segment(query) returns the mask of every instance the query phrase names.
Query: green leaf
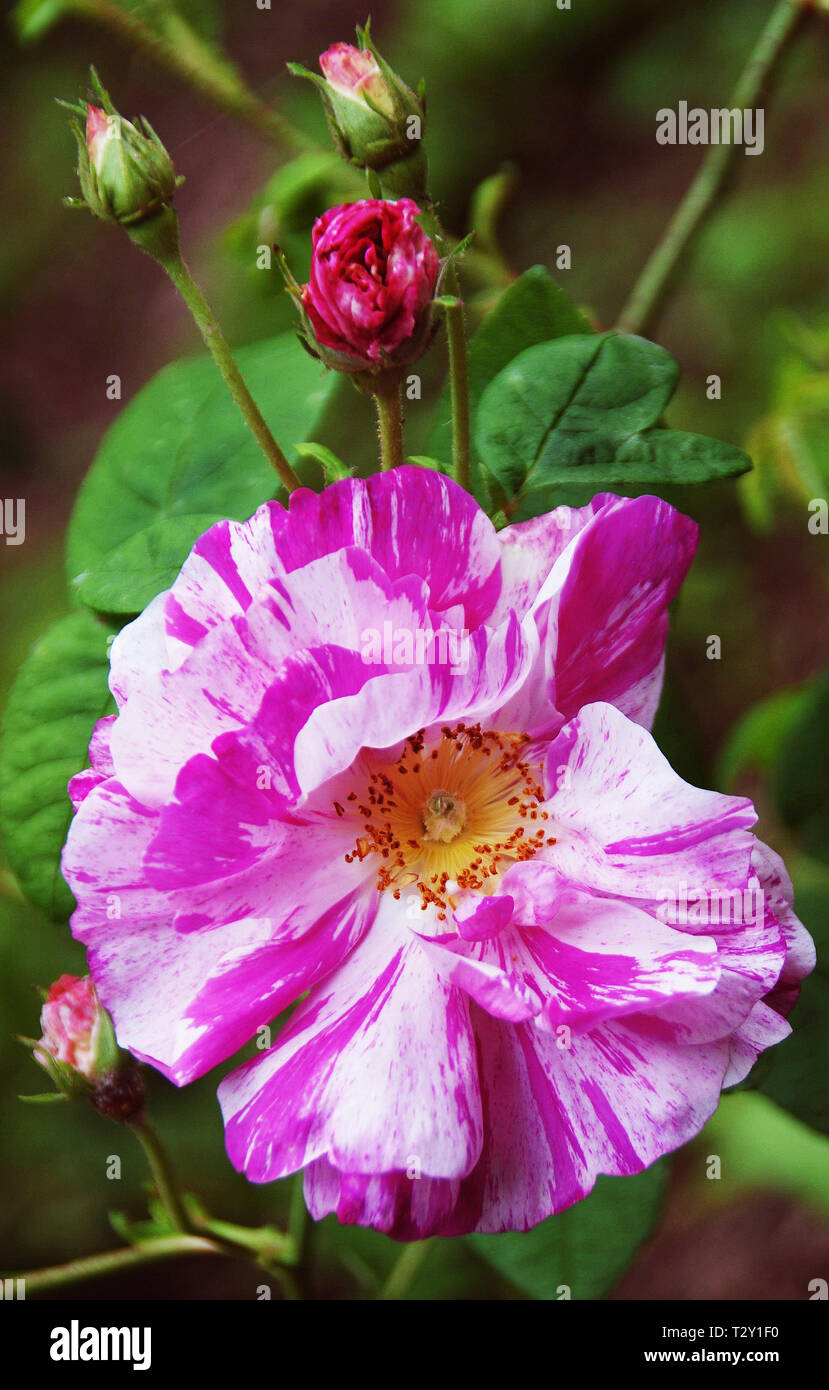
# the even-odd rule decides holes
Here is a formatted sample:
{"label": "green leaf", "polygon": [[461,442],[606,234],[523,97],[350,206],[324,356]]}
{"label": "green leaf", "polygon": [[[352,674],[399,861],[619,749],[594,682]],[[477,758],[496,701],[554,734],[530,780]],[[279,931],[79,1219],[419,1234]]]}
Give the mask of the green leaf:
{"label": "green leaf", "polygon": [[829,672],[825,672],[814,684],[800,713],[781,744],[774,781],[777,805],[783,821],[797,832],[804,850],[823,862],[829,862]]}
{"label": "green leaf", "polygon": [[824,878],[802,886],[798,885],[795,895],[795,909],[814,939],[817,950],[817,964],[813,973],[804,981],[800,997],[791,1014],[792,1034],[765,1054],[770,1060],[769,1072],[759,1088],[771,1099],[805,1123],[825,1134],[829,1134],[829,882]]}
{"label": "green leaf", "polygon": [[[277,492],[278,482],[209,356],[171,364],[158,373],[126,407],[108,431],[79,493],[69,528],[67,561],[71,588],[81,602],[101,612],[130,615],[140,612],[156,594],[171,584],[197,537],[219,518],[243,520]],[[318,363],[298,352],[292,332],[239,350],[235,356],[253,395],[289,459],[296,460],[295,443],[311,438],[336,383],[334,373],[323,375]]]}
{"label": "green leaf", "polygon": [[528,1232],[499,1235],[475,1235],[467,1237],[478,1253],[524,1292],[536,1299],[552,1301],[568,1296],[575,1300],[594,1300],[603,1297],[620,1278],[657,1219],[667,1179],[667,1167],[662,1160],[636,1176],[625,1178],[600,1177],[591,1195],[560,1214],[549,1218]]}
{"label": "green leaf", "polygon": [[481,399],[477,427],[477,445],[484,464],[512,503],[512,520],[535,515],[560,501],[556,490],[569,484],[588,485],[595,491],[610,485],[693,483],[733,475],[751,467],[746,456],[731,445],[702,436],[655,428],[675,389],[679,370],[666,350],[642,338],[610,332],[599,335],[572,335],[525,350],[489,384]]}
{"label": "green leaf", "polygon": [[[473,424],[479,402],[486,387],[510,361],[526,348],[568,334],[584,334],[590,332],[590,323],[542,265],[529,268],[504,293],[469,343],[469,393]],[[438,402],[436,420],[425,453],[450,464],[452,446],[451,398],[448,383]],[[480,502],[488,503],[479,453],[473,442],[472,459],[472,490]]]}
{"label": "green leaf", "polygon": [[[754,462],[752,473],[741,485],[741,497],[750,520],[758,530],[770,531],[796,517],[816,499],[824,498],[829,477],[829,371],[817,371],[800,360],[787,356],[778,364],[772,409],[752,428],[746,446]],[[821,346],[815,334],[815,351]]]}
{"label": "green leaf", "polygon": [[96,721],[115,709],[107,687],[109,629],[89,614],[81,611],[59,621],[35,644],[18,675],[9,698],[0,745],[0,822],[12,867],[28,896],[48,915],[60,920],[72,913],[74,900],[60,873],[60,855],[73,810],[65,789],[70,777],[87,765],[87,746]]}
{"label": "green leaf", "polygon": [[714,785],[726,792],[733,791],[741,774],[745,771],[769,773],[777,763],[784,738],[804,709],[809,698],[809,692],[801,687],[793,687],[777,691],[754,705],[733,725],[715,766]]}

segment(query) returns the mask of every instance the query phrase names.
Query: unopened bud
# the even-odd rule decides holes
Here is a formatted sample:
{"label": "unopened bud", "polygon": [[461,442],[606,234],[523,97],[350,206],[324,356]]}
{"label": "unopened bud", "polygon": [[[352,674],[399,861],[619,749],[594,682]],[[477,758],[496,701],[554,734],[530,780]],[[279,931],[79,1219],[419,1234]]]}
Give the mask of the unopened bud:
{"label": "unopened bud", "polygon": [[148,122],[143,117],[132,123],[117,112],[93,70],[92,79],[99,101],[85,105],[64,103],[78,118],[70,122],[78,144],[78,173],[84,204],[99,218],[131,227],[152,217],[166,207],[180,182],[168,153]]}
{"label": "unopened bud", "polygon": [[64,974],[46,990],[40,1018],[42,1033],[40,1040],[20,1039],[30,1048],[35,1059],[49,1074],[58,1092],[68,1098],[88,1098],[97,1109],[115,1119],[125,1121],[135,1120],[143,1110],[144,1084],[138,1067],[131,1055],[118,1047],[110,1016],[100,1003],[91,977]]}
{"label": "unopened bud", "polygon": [[357,29],[358,46],[337,42],[319,57],[322,78],[297,64],[288,64],[290,71],[315,83],[322,97],[334,141],[343,156],[359,167],[376,171],[381,177],[385,191],[426,200],[426,161],[421,142],[425,124],[425,107],[421,96],[412,91],[384,60],[371,39],[369,29]]}

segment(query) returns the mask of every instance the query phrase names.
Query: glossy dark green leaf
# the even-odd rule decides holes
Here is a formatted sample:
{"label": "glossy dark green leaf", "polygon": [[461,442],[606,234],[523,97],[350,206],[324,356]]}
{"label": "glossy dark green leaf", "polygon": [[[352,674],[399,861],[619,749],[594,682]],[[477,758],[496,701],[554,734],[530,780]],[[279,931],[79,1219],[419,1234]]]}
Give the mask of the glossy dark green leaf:
{"label": "glossy dark green leaf", "polygon": [[731,476],[750,467],[749,459],[735,447],[708,437],[655,428],[675,389],[679,370],[670,355],[657,345],[632,335],[609,334],[572,335],[530,348],[513,360],[488,386],[481,399],[477,427],[477,445],[484,464],[511,503],[511,520],[523,519],[557,505],[561,488],[574,483],[596,491],[613,486],[687,484]]}
{"label": "glossy dark green leaf", "polygon": [[[529,347],[568,334],[584,334],[590,331],[590,323],[543,266],[534,266],[521,275],[503,294],[469,343],[469,392],[473,424],[480,399],[486,387],[512,359]],[[452,443],[451,401],[448,383],[438,402],[435,423],[425,451],[448,467],[451,459]],[[480,468],[480,457],[473,438],[472,473],[473,491],[480,501],[487,502],[486,490]]]}

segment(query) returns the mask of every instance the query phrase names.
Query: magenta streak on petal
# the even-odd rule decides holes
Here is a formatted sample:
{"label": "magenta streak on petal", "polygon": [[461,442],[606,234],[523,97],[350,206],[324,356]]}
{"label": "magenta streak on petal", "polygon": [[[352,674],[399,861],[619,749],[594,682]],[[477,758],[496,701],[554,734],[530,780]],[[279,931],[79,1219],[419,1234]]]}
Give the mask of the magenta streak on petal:
{"label": "magenta streak on petal", "polygon": [[534,1046],[528,1025],[518,1025],[516,1029],[517,1038],[524,1057],[527,1075],[542,1124],[550,1155],[550,1184],[557,1203],[567,1205],[585,1190],[576,1175],[575,1159],[583,1170],[589,1165],[569,1117],[562,1109],[541,1064]]}
{"label": "magenta streak on petal", "polygon": [[583,1078],[583,1089],[594,1108],[595,1112],[616,1152],[622,1171],[631,1174],[641,1170],[642,1162],[632,1145],[629,1136],[601,1088],[591,1078]]}
{"label": "magenta streak on petal", "polygon": [[718,818],[714,818],[680,829],[667,830],[643,837],[619,841],[605,846],[606,854],[617,854],[648,855],[673,852],[690,848],[707,840],[713,836],[747,828],[757,819],[750,803],[746,802],[744,807]]}
{"label": "magenta streak on petal", "polygon": [[208,629],[194,617],[185,611],[176,597],[172,594],[168,597],[165,609],[165,627],[167,634],[187,646],[195,647],[200,640],[206,635]]}
{"label": "magenta streak on petal", "polygon": [[[323,913],[312,928],[296,941],[285,941],[278,938],[254,952],[220,964],[220,968],[190,1004],[187,1015],[196,1025],[208,1025],[217,1018],[227,1019],[228,1036],[227,1051],[242,1046],[262,1024],[267,1023],[336,968],[364,935],[376,912],[376,895],[372,894],[368,900],[349,895]],[[180,1068],[198,1065],[200,1048],[198,1044],[180,1060]],[[263,992],[263,981],[269,977],[271,982]]]}
{"label": "magenta streak on petal", "polygon": [[[256,1095],[226,1123],[227,1151],[234,1165],[252,1181],[271,1181],[274,1175],[266,1165],[267,1135],[280,1137],[281,1172],[293,1172],[307,1161],[306,1152],[317,1118],[313,1104],[303,1111],[302,1104],[323,1090],[335,1067],[340,1052],[355,1034],[365,1029],[377,1019],[384,1003],[390,995],[400,968],[403,952],[401,947],[373,982],[369,990],[345,1009],[341,1016],[324,1029],[325,1048],[320,1047],[312,1038],[309,1048],[301,1048],[280,1067],[278,1087],[268,1086],[269,1100]],[[281,1047],[296,1034],[311,1029],[328,1001],[323,994],[314,1004],[288,1025],[279,1038],[277,1046]],[[255,1129],[251,1136],[251,1121]]]}

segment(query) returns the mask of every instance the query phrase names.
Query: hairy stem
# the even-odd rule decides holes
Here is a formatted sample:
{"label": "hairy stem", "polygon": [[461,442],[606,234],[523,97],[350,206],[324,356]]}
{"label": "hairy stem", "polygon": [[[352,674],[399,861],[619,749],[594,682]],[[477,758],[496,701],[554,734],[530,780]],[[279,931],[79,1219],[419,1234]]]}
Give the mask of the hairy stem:
{"label": "hairy stem", "polygon": [[244,380],[213,312],[191,274],[181,254],[175,217],[169,207],[154,217],[129,229],[132,239],[159,262],[181,295],[192,315],[204,341],[244,419],[265,455],[289,493],[300,487],[300,481],[272,434]]}
{"label": "hairy stem", "polygon": [[[642,333],[648,330],[658,312],[680,262],[699,229],[717,202],[739,147],[733,143],[711,145],[696,175],[639,277],[620,315],[617,326],[621,331]],[[728,102],[729,108],[749,109],[756,105],[773,73],[798,22],[812,0],[778,0],[748,59]]]}
{"label": "hairy stem", "polygon": [[381,469],[386,471],[404,464],[403,427],[401,389],[398,384],[392,389],[374,394],[377,413]]}

